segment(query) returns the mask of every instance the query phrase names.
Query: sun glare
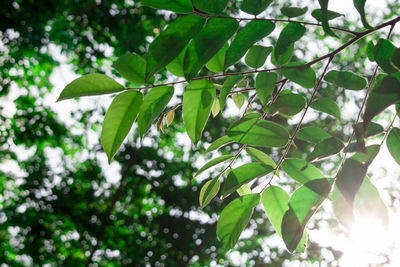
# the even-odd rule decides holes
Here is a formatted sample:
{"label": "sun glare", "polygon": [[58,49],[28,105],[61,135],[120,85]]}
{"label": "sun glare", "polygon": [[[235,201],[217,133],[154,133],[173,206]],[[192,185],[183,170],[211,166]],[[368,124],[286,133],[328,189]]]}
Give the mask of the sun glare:
{"label": "sun glare", "polygon": [[343,243],[343,253],[344,253],[339,266],[349,267],[362,266],[400,266],[400,214],[398,213],[392,214],[388,228],[382,225],[379,219],[371,216],[367,218],[357,218],[352,228],[352,230],[347,241]]}

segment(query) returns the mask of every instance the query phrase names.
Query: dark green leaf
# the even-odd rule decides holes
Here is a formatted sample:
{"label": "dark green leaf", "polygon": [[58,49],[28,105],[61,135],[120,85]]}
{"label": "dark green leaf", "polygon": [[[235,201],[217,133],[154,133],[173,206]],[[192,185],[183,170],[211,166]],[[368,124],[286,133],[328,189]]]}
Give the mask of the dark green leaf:
{"label": "dark green leaf", "polygon": [[193,2],[194,7],[201,11],[206,13],[209,14],[214,14],[216,15],[221,13],[225,8],[228,2],[228,0],[217,0],[219,1],[213,0],[192,0]]}
{"label": "dark green leaf", "polygon": [[306,104],[306,100],[303,96],[298,94],[288,93],[289,94],[285,94],[278,97],[274,104],[269,107],[269,113],[273,114],[277,112],[284,115],[291,116],[292,116],[298,113],[304,108]]}
{"label": "dark green leaf", "polygon": [[308,8],[306,7],[302,8],[294,7],[282,7],[281,10],[282,14],[290,18],[295,17],[301,16],[305,14],[307,12]]}
{"label": "dark green leaf", "polygon": [[218,164],[226,161],[233,158],[233,156],[229,155],[223,155],[209,161],[205,164],[198,170],[194,176],[196,177],[197,176],[206,170],[212,167],[217,165]]}
{"label": "dark green leaf", "polygon": [[225,253],[234,247],[238,240],[242,232],[245,228],[249,221],[252,215],[254,207],[258,205],[260,201],[260,194],[248,194],[235,199],[227,205],[221,213],[220,217],[217,224],[217,237],[221,240],[222,244],[222,253]]}
{"label": "dark green leaf", "polygon": [[273,93],[278,76],[276,73],[272,72],[261,72],[257,75],[256,80],[256,92],[259,99],[263,105],[265,105],[267,100],[271,95]]}
{"label": "dark green leaf", "polygon": [[254,45],[256,46],[251,47],[247,53],[245,58],[245,62],[249,67],[256,68],[256,69],[262,67],[265,63],[266,59],[268,56],[272,51],[272,47],[266,47],[258,45]]}
{"label": "dark green leaf", "polygon": [[331,30],[329,26],[328,11],[328,4],[329,0],[318,0],[321,8],[321,20],[322,26],[326,34],[336,37],[337,37],[335,33]]}
{"label": "dark green leaf", "polygon": [[[274,186],[270,186],[262,193],[262,202],[267,215],[269,220],[277,233],[283,239],[282,235],[281,226],[283,217],[285,213],[289,208],[288,204],[290,197],[284,190],[278,187]],[[296,250],[301,250],[301,248],[305,248],[306,244],[306,232],[304,232],[303,237],[298,246]]]}
{"label": "dark green leaf", "polygon": [[219,72],[223,72],[224,70],[224,64],[226,53],[229,47],[228,43],[224,43],[226,44],[206,63],[207,70],[208,68],[209,70],[217,73]]}
{"label": "dark green leaf", "polygon": [[354,198],[363,182],[365,176],[367,171],[367,167],[356,159],[349,158],[345,162],[342,168],[338,174],[336,181],[336,185],[346,201],[352,205],[354,200]]}
{"label": "dark green leaf", "polygon": [[142,103],[143,99],[143,95],[139,92],[131,90],[132,91],[127,91],[120,94],[115,97],[105,115],[102,128],[101,137],[101,142],[102,146],[108,157],[109,162],[110,162],[119,148],[131,128],[133,123],[136,118]]}
{"label": "dark green leaf", "polygon": [[304,184],[312,180],[313,180],[325,177],[324,176],[320,170],[313,165],[308,163],[304,160],[292,158],[288,158],[283,162],[282,166],[282,170],[287,174],[293,179],[302,184]]}
{"label": "dark green leaf", "polygon": [[242,78],[242,76],[238,75],[236,76],[229,76],[225,81],[221,90],[219,99],[220,103],[221,110],[222,110],[226,102],[226,99],[228,95],[232,89]]}
{"label": "dark green leaf", "polygon": [[278,59],[276,59],[275,54],[276,47],[275,46],[272,52],[271,57],[270,59],[272,64],[276,66],[280,66],[285,64],[289,61],[290,61],[293,55],[294,49],[294,43],[292,43],[286,50],[283,54],[280,55]]}
{"label": "dark green leaf", "polygon": [[163,9],[173,11],[179,13],[191,13],[192,11],[192,5],[191,0],[143,0],[139,2],[144,6],[147,6],[152,7],[156,9]]}
{"label": "dark green leaf", "polygon": [[286,53],[289,49],[289,47],[297,41],[305,34],[306,30],[306,29],[303,25],[296,23],[288,23],[281,32],[274,49],[274,56],[276,61],[279,62],[280,57]]}
{"label": "dark green leaf", "polygon": [[220,186],[220,184],[219,177],[215,177],[217,178],[212,179],[204,184],[200,192],[199,199],[200,206],[203,208],[208,205],[211,201],[218,193]]}
{"label": "dark green leaf", "polygon": [[142,106],[141,106],[138,117],[138,130],[141,137],[145,136],[144,135],[149,129],[154,120],[159,117],[173,95],[174,91],[174,88],[170,86],[161,86],[159,87],[154,87],[145,95]]}
{"label": "dark green leaf", "polygon": [[226,179],[220,196],[224,198],[234,192],[243,185],[249,182],[258,177],[263,176],[269,173],[275,169],[272,166],[255,163],[249,163],[241,166],[237,168],[232,170],[228,175]]}
{"label": "dark green leaf", "polygon": [[[228,40],[236,31],[239,24],[235,19],[217,18],[211,18],[200,32],[189,45],[186,52],[184,60],[184,71],[186,80],[190,80],[196,76],[198,72],[224,45]],[[168,49],[173,51],[172,46],[169,46]]]}
{"label": "dark green leaf", "polygon": [[331,137],[331,135],[320,128],[319,127],[311,126],[309,127],[305,127],[299,130],[296,136],[296,138],[300,139],[301,140],[316,144],[330,137]]}
{"label": "dark green leaf", "polygon": [[368,97],[366,106],[366,110],[363,117],[364,121],[364,127],[366,127],[373,118],[385,109],[391,105],[400,102],[400,79],[392,76],[386,76],[382,79],[378,80],[371,91]]}
{"label": "dark green leaf", "polygon": [[122,76],[132,82],[142,85],[146,84],[145,80],[146,62],[143,58],[136,54],[128,54],[121,56],[113,65],[113,66],[121,75]]}
{"label": "dark green leaf", "polygon": [[388,149],[392,156],[399,165],[400,165],[400,129],[395,127],[393,128],[392,128],[387,138],[386,144],[387,144]]}
{"label": "dark green leaf", "polygon": [[174,60],[184,49],[191,39],[199,33],[205,22],[204,18],[193,15],[187,15],[178,18],[172,23],[150,44],[147,61],[146,72],[146,80],[148,80],[157,72]]}
{"label": "dark green leaf", "polygon": [[268,121],[255,118],[244,117],[244,118],[234,123],[227,130],[227,135],[231,137],[235,141],[241,143],[255,146],[268,147],[281,147],[287,144],[289,137],[287,130],[278,124]]}
{"label": "dark green leaf", "polygon": [[272,168],[276,168],[276,164],[268,155],[261,151],[255,148],[249,147],[248,148],[247,146],[246,151],[252,158],[265,165],[268,165],[274,167]]}
{"label": "dark green leaf", "polygon": [[362,151],[358,152],[351,157],[351,159],[354,159],[358,161],[367,166],[370,165],[377,155],[380,149],[380,146],[378,145],[372,145],[367,147],[365,152]]}
{"label": "dark green leaf", "polygon": [[184,77],[184,72],[183,68],[184,56],[186,52],[186,46],[179,55],[172,61],[166,66],[166,69],[173,74],[179,77]]}
{"label": "dark green leaf", "polygon": [[231,44],[227,52],[224,65],[224,69],[225,69],[232,65],[241,59],[255,42],[259,41],[271,33],[275,29],[275,24],[269,21],[265,20],[254,20],[246,24],[246,26],[239,31],[234,39]]}
{"label": "dark green leaf", "polygon": [[[314,9],[311,14],[317,21],[322,22],[322,10],[320,9]],[[344,15],[336,12],[335,11],[327,10],[327,19],[328,21]]]}
{"label": "dark green leaf", "polygon": [[213,142],[207,149],[206,152],[210,152],[220,148],[221,147],[230,143],[235,142],[230,137],[226,136],[223,136]]}
{"label": "dark green leaf", "polygon": [[93,73],[95,74],[88,74],[74,80],[65,87],[57,100],[58,101],[84,96],[91,96],[96,95],[109,94],[117,92],[124,90],[124,87],[115,81],[111,78],[103,74]]}
{"label": "dark green leaf", "polygon": [[282,74],[291,81],[295,82],[296,83],[305,88],[313,88],[316,82],[316,75],[313,69],[306,65],[301,65],[303,64],[293,62],[288,64],[284,66],[282,70]]}
{"label": "dark green leaf", "polygon": [[326,139],[315,145],[314,149],[311,153],[308,159],[310,161],[316,161],[334,155],[338,153],[343,149],[344,145],[342,141],[335,137],[331,137]]}
{"label": "dark green leaf", "polygon": [[365,4],[367,0],[353,0],[353,3],[355,7],[359,13],[361,17],[362,22],[365,28],[372,28],[367,21],[365,13]]}
{"label": "dark green leaf", "polygon": [[389,74],[394,73],[398,71],[396,67],[392,64],[392,57],[394,54],[397,48],[390,41],[380,38],[376,46],[374,48],[373,55],[374,59],[383,70],[384,71]]}
{"label": "dark green leaf", "polygon": [[400,69],[400,48],[397,48],[393,53],[391,58],[391,62],[393,66],[394,66],[398,69]]}
{"label": "dark green leaf", "polygon": [[339,106],[333,100],[326,98],[319,98],[311,103],[310,107],[314,109],[331,115],[335,117],[340,120],[341,117],[340,110]]}
{"label": "dark green leaf", "polygon": [[200,139],[204,128],[209,117],[216,92],[213,83],[207,80],[197,80],[189,83],[184,92],[183,101],[183,118],[186,130],[193,143],[196,144]]}
{"label": "dark green leaf", "polygon": [[365,79],[365,78],[359,76],[351,72],[343,72],[334,70],[327,73],[324,78],[325,81],[332,83],[338,86],[338,87],[342,87],[346,89],[355,90],[361,90],[365,88],[366,88],[367,83]]}
{"label": "dark green leaf", "polygon": [[361,122],[356,125],[352,126],[354,127],[356,136],[360,136],[360,138],[366,138],[370,137],[375,136],[383,132],[384,130],[383,126],[379,124],[374,122],[370,122],[367,127],[364,133],[364,127],[362,122]]}
{"label": "dark green leaf", "polygon": [[374,43],[372,40],[368,42],[367,49],[367,56],[370,61],[375,61],[374,55],[375,47]]}
{"label": "dark green leaf", "polygon": [[257,15],[263,12],[273,1],[274,0],[243,0],[243,1],[240,6],[240,9],[248,14]]}
{"label": "dark green leaf", "polygon": [[282,232],[282,236],[288,250],[292,252],[295,250],[301,240],[306,225],[309,220],[329,194],[331,187],[331,181],[325,178],[310,181],[295,191],[289,201],[289,210],[286,211],[283,217],[281,226]]}

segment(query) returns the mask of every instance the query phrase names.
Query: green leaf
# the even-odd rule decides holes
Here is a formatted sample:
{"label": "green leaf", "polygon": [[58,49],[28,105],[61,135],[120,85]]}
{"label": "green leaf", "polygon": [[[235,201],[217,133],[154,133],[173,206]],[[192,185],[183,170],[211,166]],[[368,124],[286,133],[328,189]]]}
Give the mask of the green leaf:
{"label": "green leaf", "polygon": [[163,9],[173,11],[179,13],[191,13],[192,11],[192,5],[191,0],[142,0],[140,2],[142,6],[147,6],[152,7],[156,9]]}
{"label": "green leaf", "polygon": [[218,98],[215,98],[212,105],[211,112],[213,116],[214,117],[215,117],[219,114],[220,110],[220,106]]}
{"label": "green leaf", "polygon": [[356,136],[360,136],[360,138],[357,137],[357,139],[363,138],[367,138],[375,136],[383,132],[384,130],[383,126],[379,124],[374,122],[370,122],[367,127],[364,133],[364,127],[362,122],[360,122],[353,126],[354,127]]}
{"label": "green leaf", "polygon": [[252,192],[251,193],[251,188],[249,184],[244,184],[244,185],[240,187],[240,188],[236,190],[239,195],[239,196],[248,195],[246,194],[251,194]]}
{"label": "green leaf", "polygon": [[293,179],[302,184],[304,184],[312,180],[318,179],[324,177],[323,173],[317,168],[314,165],[310,164],[303,160],[294,158],[287,158],[282,164],[282,170],[287,174]]}
{"label": "green leaf", "polygon": [[238,240],[242,232],[245,228],[249,221],[252,215],[254,207],[258,205],[260,201],[260,194],[248,194],[235,199],[227,205],[221,213],[220,217],[217,224],[217,237],[221,240],[222,244],[222,253],[226,254],[225,253],[234,247]]}
{"label": "green leaf", "polygon": [[112,65],[121,75],[121,76],[134,83],[136,83],[142,85],[146,84],[145,79],[146,62],[143,58],[136,54],[127,54],[122,56]]}
{"label": "green leaf", "polygon": [[219,72],[223,72],[224,70],[224,64],[226,53],[229,47],[228,43],[223,44],[225,45],[206,63],[207,70],[208,68],[210,71],[218,73]]}
{"label": "green leaf", "polygon": [[167,70],[173,74],[179,77],[184,77],[184,72],[183,68],[184,56],[186,51],[186,47],[185,47],[178,56],[169,63],[166,67]]}
{"label": "green leaf", "polygon": [[221,13],[225,8],[227,6],[228,0],[217,0],[219,1],[213,0],[192,0],[193,2],[194,7],[201,11],[206,13],[208,14],[212,14],[217,15]]}
{"label": "green leaf", "polygon": [[388,149],[392,156],[399,165],[400,165],[400,129],[395,127],[393,128],[392,128],[387,138],[386,144],[387,144]]}
{"label": "green leaf", "polygon": [[58,101],[84,96],[91,96],[96,95],[109,94],[117,92],[124,90],[124,87],[115,81],[111,78],[103,74],[93,73],[95,74],[88,74],[74,80],[65,87],[57,100]]}
{"label": "green leaf", "polygon": [[366,106],[366,110],[363,117],[364,123],[364,129],[373,118],[385,109],[391,105],[400,102],[400,79],[392,76],[385,76],[376,82],[368,97]]}
{"label": "green leaf", "polygon": [[380,196],[379,192],[376,187],[372,184],[370,180],[366,177],[363,182],[358,192],[355,197],[354,204],[354,213],[358,218],[363,219],[373,218],[378,221],[379,221],[380,225],[384,227],[388,225],[389,217],[387,208]]}
{"label": "green leaf", "polygon": [[338,87],[342,87],[346,89],[355,90],[361,90],[367,87],[367,83],[365,79],[365,78],[359,76],[351,72],[339,71],[334,70],[327,73],[324,78],[325,81],[332,83],[338,86]]}
{"label": "green leaf", "polygon": [[[283,217],[285,213],[289,208],[288,204],[290,197],[284,190],[278,187],[274,186],[270,186],[262,193],[262,202],[268,218],[278,235],[283,239],[282,235],[281,226]],[[306,243],[307,235],[305,230],[303,236],[303,237],[298,246],[296,250],[299,251],[306,247]]]}
{"label": "green leaf", "polygon": [[217,165],[218,164],[226,161],[233,158],[233,156],[231,155],[223,155],[213,159],[205,164],[198,170],[194,176],[195,177],[197,176],[206,170],[212,167]]}
{"label": "green leaf", "polygon": [[293,62],[284,66],[282,70],[282,74],[291,81],[296,83],[305,88],[313,88],[316,82],[316,75],[313,69],[306,65],[302,65],[301,63],[297,63]]}
{"label": "green leaf", "polygon": [[298,17],[303,15],[307,12],[308,8],[306,7],[302,8],[294,7],[282,7],[281,10],[282,14],[290,18],[294,17]]}
{"label": "green leaf", "polygon": [[326,98],[319,98],[311,103],[310,107],[316,110],[326,113],[335,117],[340,120],[341,117],[340,110],[339,106],[333,100]]}
{"label": "green leaf", "polygon": [[367,166],[355,159],[350,158],[346,160],[337,176],[336,185],[340,192],[343,196],[346,201],[352,206],[355,197],[363,181],[367,171]]}
{"label": "green leaf", "polygon": [[240,9],[248,14],[257,15],[263,12],[273,1],[274,0],[243,0],[243,1],[240,6]]}
{"label": "green leaf", "polygon": [[251,47],[248,51],[245,58],[245,62],[249,67],[256,68],[256,69],[262,67],[265,63],[266,59],[268,56],[272,51],[272,47],[265,47],[260,45],[256,45],[252,47]]}
{"label": "green leaf", "polygon": [[[311,14],[317,21],[322,22],[322,10],[320,9],[314,9]],[[327,19],[328,21],[344,15],[336,12],[335,11],[327,10]]]}
{"label": "green leaf", "polygon": [[148,53],[146,71],[146,80],[148,80],[156,73],[174,60],[184,49],[193,37],[195,37],[201,30],[205,22],[205,19],[201,17],[193,15],[188,15],[179,17],[173,22],[150,44]]}
{"label": "green leaf", "polygon": [[189,136],[193,143],[196,144],[200,140],[202,133],[207,121],[211,111],[212,106],[216,93],[213,83],[207,80],[197,80],[189,83],[184,92],[183,101],[183,118],[186,129]]}
{"label": "green leaf", "polygon": [[141,137],[145,136],[144,135],[149,129],[154,120],[159,117],[162,112],[172,97],[174,92],[174,88],[170,86],[161,86],[152,88],[145,96],[141,107],[138,116],[138,130]]}
{"label": "green leaf", "polygon": [[275,28],[275,24],[270,21],[264,20],[252,20],[243,27],[237,34],[227,52],[224,65],[224,69],[225,69],[232,65],[241,59],[246,53],[254,43],[261,40],[272,32]]}
{"label": "green leaf", "polygon": [[250,182],[254,179],[265,175],[273,171],[274,169],[272,166],[255,163],[249,163],[241,166],[237,168],[232,170],[228,175],[226,179],[221,193],[221,197],[225,198],[243,185]]}
{"label": "green leaf", "polygon": [[233,140],[237,142],[254,146],[267,147],[281,147],[287,144],[289,137],[287,130],[278,124],[270,121],[262,120],[255,118],[244,117],[244,118],[234,123],[227,129],[226,134],[232,138]]}
{"label": "green leaf", "polygon": [[395,73],[398,71],[396,67],[392,64],[392,57],[397,49],[390,41],[381,38],[378,42],[373,51],[373,56],[375,60],[382,69],[388,74]]}
{"label": "green leaf", "polygon": [[397,48],[393,53],[391,58],[391,62],[393,66],[394,66],[398,69],[400,69],[400,48]]}
{"label": "green leaf", "polygon": [[285,64],[289,61],[290,61],[293,55],[294,49],[294,43],[291,44],[291,45],[287,47],[286,51],[277,58],[279,59],[276,59],[275,54],[276,47],[275,46],[272,52],[271,57],[270,59],[272,64],[276,66],[280,66]]}
{"label": "green leaf", "polygon": [[221,90],[219,99],[220,103],[220,107],[222,110],[226,102],[226,99],[232,89],[242,78],[242,76],[238,75],[236,76],[229,76],[225,81]]}
{"label": "green leaf", "polygon": [[282,55],[283,55],[288,51],[290,46],[300,39],[305,33],[306,32],[306,28],[302,25],[297,23],[288,23],[281,32],[274,49],[274,57],[277,62],[278,62],[281,56]]}
{"label": "green leaf", "polygon": [[246,151],[252,158],[265,165],[272,166],[270,167],[276,168],[276,163],[272,160],[273,159],[263,152],[255,148],[249,147],[248,148],[247,146]]}
{"label": "green leaf", "polygon": [[326,34],[336,37],[337,37],[335,33],[331,30],[329,26],[328,11],[328,4],[329,0],[318,0],[321,8],[321,20],[322,26]]}
{"label": "green leaf", "polygon": [[243,105],[246,99],[244,95],[241,93],[235,93],[237,94],[233,94],[232,97],[233,100],[238,109],[240,109]]}
{"label": "green leaf", "polygon": [[343,149],[344,145],[342,141],[335,137],[331,137],[326,139],[315,145],[314,149],[311,153],[308,159],[310,161],[317,161],[336,154],[340,152]]}
{"label": "green leaf", "polygon": [[282,220],[281,228],[283,239],[287,248],[291,253],[295,250],[302,238],[305,227],[309,220],[329,194],[331,187],[331,181],[325,178],[310,181],[295,191],[289,201],[289,208],[285,213]]}
{"label": "green leaf", "polygon": [[299,130],[296,136],[296,138],[300,139],[301,140],[315,144],[320,142],[326,139],[331,137],[331,135],[322,129],[318,127],[312,126],[308,126],[310,127],[305,127]]}
{"label": "green leaf", "polygon": [[269,108],[269,113],[273,114],[277,112],[288,116],[292,116],[298,113],[304,108],[306,104],[306,100],[305,99],[302,95],[298,94],[289,93],[279,96],[277,99]]}
{"label": "green leaf", "polygon": [[365,4],[367,0],[353,0],[353,3],[355,7],[359,13],[361,17],[362,22],[364,26],[364,27],[369,29],[372,28],[369,24],[366,18],[365,11]]}
{"label": "green leaf", "polygon": [[338,221],[343,225],[350,230],[352,228],[354,221],[353,204],[350,204],[343,196],[336,185],[335,186],[330,198],[332,202],[332,207],[335,215]]}
{"label": "green leaf", "polygon": [[273,93],[278,76],[276,73],[272,72],[260,72],[256,77],[256,92],[259,99],[263,105],[265,105],[267,101],[267,100],[272,94]]}
{"label": "green leaf", "polygon": [[222,136],[216,140],[207,148],[206,152],[210,152],[220,148],[223,146],[231,143],[234,142],[233,139],[227,136]]}
{"label": "green leaf", "polygon": [[[186,80],[190,80],[196,76],[199,71],[224,45],[228,40],[236,31],[239,24],[235,19],[217,18],[211,18],[200,32],[189,45],[186,52],[184,60],[184,72]],[[175,50],[170,48],[174,46],[168,46],[168,50]]]}
{"label": "green leaf", "polygon": [[143,100],[143,95],[139,92],[131,90],[133,91],[127,91],[120,94],[115,97],[105,115],[102,128],[101,137],[101,142],[102,146],[108,157],[110,163],[112,159],[130,130],[134,121],[136,118]]}
{"label": "green leaf", "polygon": [[354,154],[351,158],[356,160],[367,166],[369,166],[375,158],[377,155],[380,149],[380,145],[373,145],[366,147],[366,152],[361,151]]}
{"label": "green leaf", "polygon": [[367,56],[370,61],[375,61],[374,55],[375,47],[374,43],[372,40],[368,42],[367,49]]}
{"label": "green leaf", "polygon": [[204,184],[200,192],[199,199],[200,206],[203,208],[207,206],[211,201],[218,193],[220,186],[220,184],[219,177],[215,177],[217,178],[212,179]]}

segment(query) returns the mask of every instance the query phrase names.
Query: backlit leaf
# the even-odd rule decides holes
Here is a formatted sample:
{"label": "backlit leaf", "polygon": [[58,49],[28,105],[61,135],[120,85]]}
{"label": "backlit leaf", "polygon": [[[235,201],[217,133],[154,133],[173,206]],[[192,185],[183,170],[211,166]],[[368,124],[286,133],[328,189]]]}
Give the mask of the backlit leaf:
{"label": "backlit leaf", "polygon": [[146,69],[146,80],[149,80],[152,76],[171,62],[182,52],[191,39],[199,33],[205,23],[205,19],[201,17],[193,15],[188,15],[179,17],[166,28],[149,46]]}
{"label": "backlit leaf", "polygon": [[258,164],[260,163],[249,163],[241,166],[237,168],[232,170],[228,175],[226,179],[220,196],[224,198],[234,192],[243,185],[250,182],[254,179],[265,175],[273,171],[273,167],[268,165]]}
{"label": "backlit leaf", "polygon": [[91,96],[96,95],[109,94],[117,92],[124,90],[124,87],[115,81],[111,78],[103,74],[94,73],[92,74],[88,74],[74,80],[65,87],[57,100],[58,101],[84,96]]}
{"label": "backlit leaf", "polygon": [[133,123],[137,116],[143,100],[143,96],[140,92],[131,90],[122,93],[116,96],[113,100],[105,115],[102,128],[101,137],[101,142],[102,146],[108,157],[109,162],[110,162],[119,148],[131,128]]}
{"label": "backlit leaf", "polygon": [[340,109],[338,105],[333,100],[326,98],[319,98],[311,103],[310,107],[316,110],[326,113],[335,117],[338,119],[340,119],[341,118]]}
{"label": "backlit leaf", "polygon": [[223,155],[209,161],[205,164],[198,170],[194,176],[195,177],[199,175],[206,170],[221,163],[233,158],[233,156],[229,155]]}
{"label": "backlit leaf", "polygon": [[203,208],[207,206],[211,201],[218,193],[220,186],[220,184],[219,177],[215,177],[217,178],[212,179],[204,184],[201,190],[200,189],[199,202],[201,207]]}
{"label": "backlit leaf", "polygon": [[184,77],[184,72],[183,67],[184,57],[186,50],[186,48],[184,48],[178,56],[174,59],[167,65],[166,64],[166,69],[173,74],[179,77]]}
{"label": "backlit leaf", "polygon": [[258,118],[244,117],[244,118],[234,123],[227,129],[226,134],[231,137],[235,141],[241,143],[255,146],[268,147],[281,147],[287,144],[289,137],[287,130],[278,124],[273,122],[259,119]]}
{"label": "backlit leaf", "polygon": [[246,99],[244,95],[240,93],[235,93],[237,94],[232,95],[232,98],[234,102],[238,109],[240,109],[243,105]]}
{"label": "backlit leaf", "polygon": [[345,162],[342,168],[338,174],[336,181],[336,185],[340,192],[343,196],[346,201],[352,206],[355,197],[363,181],[367,171],[367,167],[356,159],[349,158]]}
{"label": "backlit leaf", "polygon": [[173,121],[175,116],[175,110],[172,110],[168,111],[168,112],[166,116],[166,123],[168,127]]}
{"label": "backlit leaf", "polygon": [[315,145],[314,149],[311,153],[308,159],[310,161],[315,161],[320,160],[338,153],[343,149],[344,145],[342,141],[335,137],[331,137],[326,139]]}
{"label": "backlit leaf", "polygon": [[306,32],[306,28],[302,25],[297,23],[288,23],[281,32],[274,49],[274,56],[276,61],[279,61],[279,57],[284,54],[288,50],[290,46],[300,39],[305,33]]}
{"label": "backlit leaf", "polygon": [[274,0],[243,0],[240,6],[240,9],[248,14],[257,15],[263,12],[273,1]]}
{"label": "backlit leaf", "polygon": [[229,47],[228,43],[225,43],[223,47],[206,63],[206,66],[210,71],[218,73],[219,72],[223,72],[224,70],[224,64],[226,53]]}
{"label": "backlit leaf", "polygon": [[282,70],[282,74],[291,81],[296,83],[305,88],[313,88],[316,82],[316,75],[313,69],[307,65],[303,65],[299,63],[290,63],[286,65],[285,65]]}
{"label": "backlit leaf", "polygon": [[365,88],[366,88],[367,83],[365,79],[365,78],[359,76],[351,72],[341,71],[332,70],[325,75],[324,80],[331,83],[343,88],[353,90],[361,90]]}
{"label": "backlit leaf", "polygon": [[313,165],[308,163],[304,160],[293,158],[288,158],[283,162],[282,166],[282,170],[287,174],[293,179],[302,184],[304,184],[312,180],[318,179],[324,177],[323,173],[317,168]]}
{"label": "backlit leaf", "polygon": [[259,41],[271,33],[275,29],[275,24],[269,21],[265,20],[253,20],[245,25],[237,34],[230,46],[227,52],[224,65],[224,69],[225,69],[232,65],[241,59],[255,42]]}
{"label": "backlit leaf", "polygon": [[145,80],[146,62],[143,58],[136,54],[128,54],[121,56],[113,65],[113,66],[121,75],[122,76],[130,81],[141,85],[146,84]]}
{"label": "backlit leaf", "polygon": [[257,75],[256,80],[256,92],[259,99],[263,105],[265,105],[267,100],[272,94],[274,90],[276,82],[278,78],[277,74],[273,72],[261,72]]}
{"label": "backlit leaf", "polygon": [[306,104],[306,100],[303,96],[298,94],[297,94],[290,93],[279,96],[277,99],[269,108],[269,113],[273,114],[276,112],[289,116],[292,116],[298,113],[304,108]]}
{"label": "backlit leaf", "polygon": [[392,128],[387,138],[386,144],[387,144],[388,149],[392,156],[399,165],[400,165],[400,129],[395,127],[393,128]]}
{"label": "backlit leaf", "polygon": [[160,115],[172,97],[174,92],[174,88],[170,86],[161,86],[152,88],[145,96],[141,107],[138,116],[138,130],[142,138],[149,129],[154,120]]}
{"label": "backlit leaf", "polygon": [[183,101],[183,118],[187,133],[194,144],[196,144],[200,139],[204,128],[209,117],[214,99],[215,99],[216,91],[213,83],[207,80],[197,80],[189,83],[184,92]]}
{"label": "backlit leaf", "polygon": [[216,140],[207,148],[206,152],[210,152],[220,148],[223,146],[228,144],[234,142],[233,139],[227,136],[222,136]]}
{"label": "backlit leaf", "polygon": [[245,58],[245,62],[249,67],[256,68],[256,69],[262,67],[265,63],[266,59],[268,56],[272,51],[272,47],[265,47],[260,45],[256,45],[252,47],[251,47],[248,51]]}
{"label": "backlit leaf", "polygon": [[265,165],[268,165],[274,167],[272,168],[276,168],[276,164],[268,155],[261,151],[255,148],[249,147],[248,148],[247,146],[246,151],[252,158]]}
{"label": "backlit leaf", "polygon": [[211,107],[211,112],[213,116],[214,117],[215,117],[219,114],[220,110],[220,106],[218,98],[215,98],[213,102],[212,109]]}
{"label": "backlit leaf", "polygon": [[222,110],[226,102],[226,99],[228,95],[232,89],[242,78],[242,76],[238,75],[234,76],[229,76],[225,81],[221,90],[219,99],[220,103],[220,107]]}
{"label": "backlit leaf", "polygon": [[376,46],[374,47],[373,54],[374,59],[378,64],[385,72],[389,74],[394,73],[398,71],[396,67],[392,64],[392,57],[394,54],[397,48],[390,41],[380,38]]}
{"label": "backlit leaf", "polygon": [[248,223],[252,215],[255,206],[259,205],[260,199],[260,194],[248,194],[243,196],[242,196],[235,199],[226,206],[221,213],[220,217],[217,224],[217,237],[221,240],[222,244],[222,254],[227,252],[234,247],[243,231]]}
{"label": "backlit leaf", "polygon": [[251,191],[251,189],[250,184],[244,184],[244,185],[240,187],[240,188],[236,190],[240,197],[241,196],[249,194],[253,193]]}
{"label": "backlit leaf", "polygon": [[[186,52],[184,60],[184,72],[186,80],[190,80],[195,77],[201,68],[223,47],[228,40],[236,31],[238,27],[238,23],[235,19],[217,18],[210,18],[204,28],[200,31],[189,45]],[[171,51],[173,46],[166,47]]]}
{"label": "backlit leaf", "polygon": [[301,140],[316,144],[332,136],[319,127],[312,126],[308,126],[310,127],[305,127],[299,130],[296,136],[296,138],[300,139]]}

